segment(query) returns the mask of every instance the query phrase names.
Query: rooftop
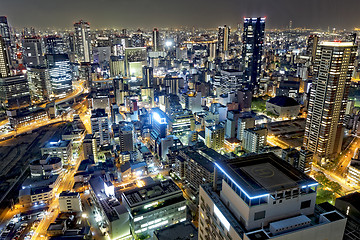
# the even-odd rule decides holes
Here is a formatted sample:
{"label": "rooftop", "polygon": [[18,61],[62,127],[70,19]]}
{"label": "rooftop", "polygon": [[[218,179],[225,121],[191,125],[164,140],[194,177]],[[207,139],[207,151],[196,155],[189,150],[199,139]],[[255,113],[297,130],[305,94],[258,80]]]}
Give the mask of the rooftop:
{"label": "rooftop", "polygon": [[154,234],[158,240],[197,240],[198,238],[198,232],[197,230],[191,222],[180,222],[182,223],[175,224],[168,227],[163,228],[159,230],[154,231]]}
{"label": "rooftop", "polygon": [[287,107],[296,106],[300,105],[296,100],[290,97],[284,96],[277,96],[271,99],[267,102],[281,107]]}
{"label": "rooftop", "polygon": [[291,188],[313,185],[317,185],[317,182],[305,174],[290,165],[272,153],[265,153],[241,158],[228,160],[227,162],[219,162],[215,163],[218,168],[244,192],[250,198],[261,195],[269,194],[276,191],[279,191]]}
{"label": "rooftop", "polygon": [[159,198],[163,198],[166,195],[181,193],[182,193],[181,189],[171,180],[165,180],[167,181],[158,182],[139,188],[138,188],[124,192],[123,195],[128,203],[130,207],[143,204],[146,202],[152,201]]}
{"label": "rooftop", "polygon": [[322,46],[338,47],[353,47],[355,46],[353,42],[334,42],[324,41],[319,44]]}
{"label": "rooftop", "polygon": [[44,144],[43,148],[53,148],[66,147],[72,142],[69,140],[60,140],[56,141],[50,141]]}
{"label": "rooftop", "polygon": [[359,211],[360,211],[360,194],[359,192],[355,192],[344,196],[337,199],[337,201],[340,200],[346,202],[350,204]]}

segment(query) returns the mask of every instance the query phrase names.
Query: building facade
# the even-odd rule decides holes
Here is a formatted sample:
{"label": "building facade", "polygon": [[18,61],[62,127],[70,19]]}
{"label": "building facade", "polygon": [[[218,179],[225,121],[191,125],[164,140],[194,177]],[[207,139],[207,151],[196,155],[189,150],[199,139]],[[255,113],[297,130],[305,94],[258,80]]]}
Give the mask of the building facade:
{"label": "building facade", "polygon": [[354,69],[354,64],[357,48],[353,42],[323,42],[319,44],[315,61],[315,68],[316,78],[313,82],[311,90],[304,139],[304,147],[313,152],[316,160],[323,163],[333,158],[341,150],[343,135],[343,122],[352,74]]}

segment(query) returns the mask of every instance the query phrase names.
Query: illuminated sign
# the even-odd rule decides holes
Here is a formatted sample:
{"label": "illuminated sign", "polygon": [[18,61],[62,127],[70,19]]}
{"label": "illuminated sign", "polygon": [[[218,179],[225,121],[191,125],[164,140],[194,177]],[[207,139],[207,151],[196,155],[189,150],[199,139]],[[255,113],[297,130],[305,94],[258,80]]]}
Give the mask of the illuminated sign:
{"label": "illuminated sign", "polygon": [[151,203],[144,206],[144,210],[145,209],[158,205],[158,204],[157,200],[156,202]]}
{"label": "illuminated sign", "polygon": [[214,203],[214,214],[218,217],[220,221],[224,226],[227,230],[228,232],[230,228],[230,224],[224,216],[220,211]]}

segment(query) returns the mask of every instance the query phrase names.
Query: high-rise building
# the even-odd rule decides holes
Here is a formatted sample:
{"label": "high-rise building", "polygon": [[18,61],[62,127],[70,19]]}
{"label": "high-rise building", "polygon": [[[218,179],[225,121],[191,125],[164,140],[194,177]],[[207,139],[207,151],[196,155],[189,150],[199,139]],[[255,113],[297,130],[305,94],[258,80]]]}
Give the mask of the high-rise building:
{"label": "high-rise building", "polygon": [[309,175],[311,171],[312,167],[313,157],[313,152],[310,151],[305,149],[301,149],[300,152],[299,169],[300,170],[305,173]]}
{"label": "high-rise building", "polygon": [[72,83],[73,77],[71,69],[70,64],[69,58],[67,54],[46,54],[46,62],[49,73],[49,82],[50,90],[49,94],[50,98],[59,98],[63,97],[67,94],[72,91]]}
{"label": "high-rise building", "polygon": [[11,39],[10,32],[8,24],[7,17],[5,16],[0,16],[0,35],[3,39],[6,47],[10,47],[11,45]]}
{"label": "high-rise building", "polygon": [[48,36],[44,38],[45,50],[46,54],[64,54],[65,52],[65,45],[63,40],[60,36],[52,35],[53,36]]}
{"label": "high-rise building", "polygon": [[116,77],[120,76],[125,73],[125,60],[120,56],[110,56],[110,63],[109,61],[110,68],[110,76],[112,77]]}
{"label": "high-rise building", "polygon": [[354,69],[354,64],[357,48],[353,42],[323,42],[318,45],[314,70],[316,75],[311,88],[309,104],[304,137],[304,147],[313,152],[316,161],[324,162],[333,158],[341,149],[343,137],[343,122],[352,74]]}
{"label": "high-rise building", "polygon": [[44,65],[44,54],[42,40],[40,37],[32,37],[28,38],[24,38],[23,40],[24,58],[24,62],[28,67],[33,66],[39,66]]}
{"label": "high-rise building", "polygon": [[96,109],[92,111],[92,114],[90,118],[92,134],[93,134],[96,140],[97,146],[100,146],[105,145],[110,143],[109,126],[109,122],[108,115],[109,114],[105,113],[105,109]]}
{"label": "high-rise building", "polygon": [[27,106],[29,106],[30,102],[30,98],[29,87],[27,79],[23,76],[21,75],[17,75],[19,76],[13,76],[4,78],[0,78],[0,105],[5,108],[17,108]]}
{"label": "high-rise building", "polygon": [[143,69],[143,87],[145,88],[149,88],[153,86],[153,68],[151,67],[144,66]]}
{"label": "high-rise building", "polygon": [[160,39],[159,32],[157,28],[154,28],[153,31],[153,40],[152,38],[153,44],[153,51],[160,51]]}
{"label": "high-rise building", "polygon": [[218,49],[219,53],[226,53],[224,52],[228,51],[229,45],[229,41],[230,27],[229,27],[225,25],[223,27],[219,27],[218,32]]}
{"label": "high-rise building", "polygon": [[82,62],[92,62],[92,49],[91,42],[90,27],[89,23],[82,20],[80,20],[80,21],[74,24],[75,30],[75,50],[79,61]]}
{"label": "high-rise building", "polygon": [[215,150],[219,150],[223,148],[224,148],[225,132],[225,128],[219,124],[214,126],[209,126],[205,128],[205,142],[206,146]]}
{"label": "high-rise building", "polygon": [[45,100],[49,98],[49,90],[51,93],[51,88],[49,80],[49,74],[48,69],[44,66],[34,66],[32,67],[28,67],[27,70],[27,77],[29,84],[30,93],[32,101],[40,101]]}
{"label": "high-rise building", "polygon": [[327,211],[320,209],[316,205],[317,182],[271,153],[257,155],[236,159],[216,162],[215,174],[222,175],[221,185],[215,183],[201,185],[199,195],[199,239],[208,239],[217,240],[222,239],[245,240],[260,240],[267,239],[280,240],[289,239],[293,240],[312,239],[319,239],[338,240],[343,238],[346,222],[346,218],[336,210]]}
{"label": "high-rise building", "polygon": [[265,127],[256,127],[252,128],[249,128],[244,130],[244,134],[242,144],[243,147],[246,151],[251,152],[258,153],[260,149],[266,145],[267,139],[267,128]]}
{"label": "high-rise building", "polygon": [[244,135],[244,133],[245,129],[252,128],[256,127],[255,126],[255,118],[249,114],[250,115],[244,115],[239,117],[238,120],[237,138],[238,140],[243,141]]}
{"label": "high-rise building", "polygon": [[134,142],[133,135],[133,128],[130,126],[121,126],[119,132],[120,150],[120,152],[129,151],[133,151],[133,146]]}
{"label": "high-rise building", "polygon": [[247,84],[249,89],[253,90],[257,93],[258,85],[258,80],[261,70],[261,63],[263,51],[264,38],[265,26],[265,18],[259,18],[244,18],[243,42],[242,57],[244,65],[244,80]]}
{"label": "high-rise building", "polygon": [[139,29],[137,31],[133,33],[131,38],[132,46],[133,47],[144,47],[145,45],[145,41],[143,36],[143,32]]}
{"label": "high-rise building", "polygon": [[319,42],[319,37],[316,35],[310,35],[308,38],[307,43],[307,47],[306,51],[308,56],[312,57],[312,61],[316,60],[315,59],[316,54],[317,46]]}
{"label": "high-rise building", "polygon": [[0,77],[6,77],[10,76],[10,68],[7,48],[4,40],[0,35]]}

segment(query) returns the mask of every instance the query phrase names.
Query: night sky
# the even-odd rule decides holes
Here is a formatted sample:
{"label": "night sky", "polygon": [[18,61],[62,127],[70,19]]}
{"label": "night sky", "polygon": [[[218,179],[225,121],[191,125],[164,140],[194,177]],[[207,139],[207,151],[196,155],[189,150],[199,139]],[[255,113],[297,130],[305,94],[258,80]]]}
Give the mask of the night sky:
{"label": "night sky", "polygon": [[90,22],[92,28],[137,28],[190,26],[201,27],[215,27],[226,24],[235,27],[237,23],[242,22],[243,16],[267,16],[267,28],[284,27],[289,25],[289,20],[293,20],[293,27],[324,28],[332,27],[352,29],[354,27],[360,27],[360,0],[200,0],[99,0],[0,0],[0,15],[6,15],[10,24],[15,27],[28,27],[33,26],[39,28],[66,28],[70,29],[75,21],[82,19]]}

